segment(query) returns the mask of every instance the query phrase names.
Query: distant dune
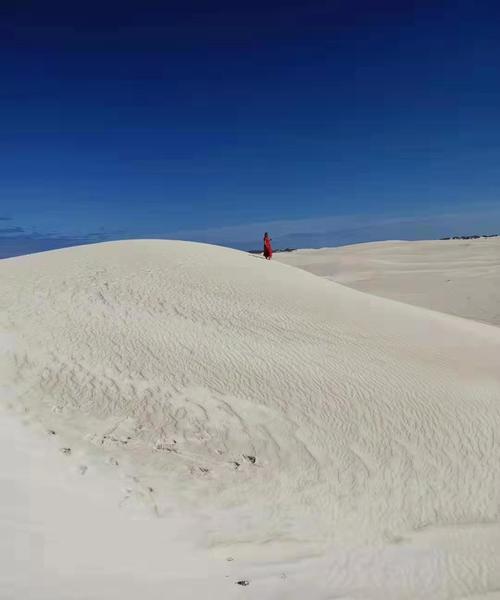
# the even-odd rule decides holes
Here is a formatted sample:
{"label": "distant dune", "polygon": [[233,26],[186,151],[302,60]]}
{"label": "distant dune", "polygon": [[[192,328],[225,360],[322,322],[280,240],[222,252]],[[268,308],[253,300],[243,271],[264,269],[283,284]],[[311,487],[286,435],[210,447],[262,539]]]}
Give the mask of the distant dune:
{"label": "distant dune", "polygon": [[[0,597],[11,600],[93,600],[228,599],[277,600],[494,598],[500,584],[500,329],[363,293],[281,263],[229,249],[193,243],[145,240],[96,244],[0,261],[0,495]],[[423,271],[422,293],[431,288],[429,307],[458,312],[454,294],[432,294],[432,286],[444,271],[465,290],[476,271],[476,290],[495,275],[495,262],[486,251],[450,258],[454,242],[374,245],[338,251],[341,258],[330,261],[330,251],[286,254],[305,269],[326,257],[316,271],[350,284],[385,278],[382,261],[407,282]],[[466,316],[481,317],[478,306]]]}
{"label": "distant dune", "polygon": [[301,250],[288,254],[278,254],[275,259],[359,290],[385,297],[500,326],[500,238],[481,238],[476,240],[423,241],[413,242],[380,242],[317,250]]}

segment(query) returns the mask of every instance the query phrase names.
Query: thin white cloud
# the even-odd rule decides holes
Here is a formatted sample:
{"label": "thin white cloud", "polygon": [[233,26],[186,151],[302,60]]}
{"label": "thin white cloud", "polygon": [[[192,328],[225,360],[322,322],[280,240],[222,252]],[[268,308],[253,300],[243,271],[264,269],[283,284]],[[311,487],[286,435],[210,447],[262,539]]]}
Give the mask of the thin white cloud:
{"label": "thin white cloud", "polygon": [[418,239],[442,237],[449,235],[483,234],[500,233],[500,207],[484,206],[480,208],[423,216],[409,215],[362,215],[356,214],[296,220],[277,220],[269,222],[256,222],[232,226],[171,232],[165,236],[177,239],[193,240],[245,248],[259,246],[263,231],[269,231],[280,246],[295,246],[295,247],[332,245],[389,239]]}
{"label": "thin white cloud", "polygon": [[266,222],[255,222],[230,226],[171,231],[149,231],[145,228],[140,230],[102,230],[89,233],[61,235],[36,231],[27,232],[18,227],[9,227],[0,232],[0,258],[62,247],[117,239],[148,238],[182,239],[224,245],[247,250],[259,248],[264,231],[270,231],[276,247],[323,247],[392,239],[435,239],[444,236],[500,233],[500,204],[494,205],[477,205],[468,209],[460,208],[456,210],[423,216],[409,215],[364,215],[356,214],[295,220],[285,219]]}

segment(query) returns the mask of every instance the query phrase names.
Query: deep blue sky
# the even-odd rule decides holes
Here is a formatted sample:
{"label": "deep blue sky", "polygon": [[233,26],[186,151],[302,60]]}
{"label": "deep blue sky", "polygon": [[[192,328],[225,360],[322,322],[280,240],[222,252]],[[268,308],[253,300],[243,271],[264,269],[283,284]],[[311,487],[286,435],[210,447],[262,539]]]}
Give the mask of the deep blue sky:
{"label": "deep blue sky", "polygon": [[221,1],[52,2],[4,0],[0,5],[0,257],[88,241],[137,237],[180,237],[249,248],[259,246],[263,229],[270,230],[276,246],[319,246],[388,238],[421,238],[455,234],[500,232],[500,11],[496,2],[356,1]]}

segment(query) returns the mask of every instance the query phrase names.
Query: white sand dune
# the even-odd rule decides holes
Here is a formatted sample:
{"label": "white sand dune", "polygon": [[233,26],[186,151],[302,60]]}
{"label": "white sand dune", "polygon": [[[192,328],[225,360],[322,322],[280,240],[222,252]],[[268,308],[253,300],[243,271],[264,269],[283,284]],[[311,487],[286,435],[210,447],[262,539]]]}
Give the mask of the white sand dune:
{"label": "white sand dune", "polygon": [[500,238],[481,238],[476,240],[416,241],[379,242],[316,250],[301,250],[288,254],[276,254],[278,260],[365,292],[500,326]]}
{"label": "white sand dune", "polygon": [[500,589],[500,334],[499,328],[364,294],[292,267],[231,250],[206,245],[163,241],[124,241],[57,251],[0,261],[1,347],[0,493],[4,499],[0,514],[0,598],[14,600],[248,598],[255,600],[405,599],[496,598]]}

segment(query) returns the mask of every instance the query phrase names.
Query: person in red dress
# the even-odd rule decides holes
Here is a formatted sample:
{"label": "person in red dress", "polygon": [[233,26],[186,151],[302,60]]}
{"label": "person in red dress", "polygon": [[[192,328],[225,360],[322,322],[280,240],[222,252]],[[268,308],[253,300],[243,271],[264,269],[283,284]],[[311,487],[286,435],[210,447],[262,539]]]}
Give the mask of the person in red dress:
{"label": "person in red dress", "polygon": [[270,237],[269,236],[268,232],[265,232],[264,237],[264,256],[267,260],[271,260],[273,252],[271,242],[272,241]]}

